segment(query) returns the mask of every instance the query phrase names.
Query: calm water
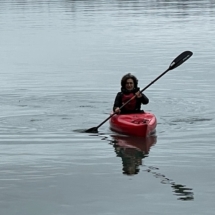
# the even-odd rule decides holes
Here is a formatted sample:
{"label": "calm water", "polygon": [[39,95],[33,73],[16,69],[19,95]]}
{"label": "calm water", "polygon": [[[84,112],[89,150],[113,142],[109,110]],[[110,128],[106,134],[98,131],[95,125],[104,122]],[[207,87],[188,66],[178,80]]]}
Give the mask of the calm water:
{"label": "calm water", "polygon": [[[210,215],[214,214],[215,182],[215,147],[214,143],[215,87],[214,59],[215,47],[215,7],[212,0],[192,0],[188,1],[178,0],[165,1],[145,0],[140,1],[130,0],[122,1],[93,0],[89,1],[61,0],[39,1],[3,0],[0,3],[0,83],[1,87],[0,98],[0,156],[1,160],[0,171],[0,215],[72,215],[96,215],[183,214]],[[139,88],[143,88],[169,67],[173,59],[187,49],[195,54],[181,66],[169,72],[146,90],[145,94],[150,98],[150,104],[144,107],[146,111],[152,111],[157,117],[158,123],[156,136],[142,140],[132,137],[120,136],[110,131],[108,123],[99,128],[99,134],[78,133],[77,130],[90,128],[98,125],[109,116],[115,95],[120,88],[120,79],[126,73],[131,72],[139,78]]]}

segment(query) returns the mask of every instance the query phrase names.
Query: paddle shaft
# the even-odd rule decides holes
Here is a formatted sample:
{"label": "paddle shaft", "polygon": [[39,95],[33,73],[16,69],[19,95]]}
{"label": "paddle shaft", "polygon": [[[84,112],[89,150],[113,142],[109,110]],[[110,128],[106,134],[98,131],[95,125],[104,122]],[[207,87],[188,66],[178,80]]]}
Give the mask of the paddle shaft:
{"label": "paddle shaft", "polygon": [[[167,70],[165,71],[150,83],[144,88],[139,92],[141,92],[145,91],[145,90],[159,79],[170,70],[171,70],[179,66],[192,56],[194,54],[190,51],[186,51],[182,53],[179,56],[174,59]],[[106,119],[97,126],[87,130],[88,131],[98,131],[96,130],[113,116],[116,114],[115,112],[113,113]],[[132,100],[137,96],[135,94],[133,97],[126,102],[120,107],[119,108],[120,110]]]}

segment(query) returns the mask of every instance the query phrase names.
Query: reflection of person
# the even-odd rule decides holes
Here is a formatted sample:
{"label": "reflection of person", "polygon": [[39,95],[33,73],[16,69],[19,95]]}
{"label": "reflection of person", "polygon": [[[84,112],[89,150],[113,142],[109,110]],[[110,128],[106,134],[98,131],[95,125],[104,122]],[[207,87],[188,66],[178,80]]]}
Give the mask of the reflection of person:
{"label": "reflection of person", "polygon": [[148,156],[149,152],[151,146],[155,144],[157,139],[156,136],[151,136],[147,138],[142,138],[131,136],[127,136],[113,135],[113,142],[115,150],[117,157],[121,157],[122,161],[123,169],[122,167],[123,173],[123,174],[130,175],[138,174],[139,172],[139,166],[142,165],[142,159]]}
{"label": "reflection of person", "polygon": [[[149,100],[144,94],[140,92],[138,85],[138,81],[136,77],[133,75],[129,73],[125,75],[124,75],[121,80],[121,92],[118,92],[115,99],[113,109],[113,111],[117,113],[117,114],[122,113],[129,113],[140,112],[141,106],[141,104],[148,104]],[[120,107],[134,96],[136,95],[137,96],[133,99],[120,110]]]}
{"label": "reflection of person", "polygon": [[115,146],[115,151],[118,157],[121,157],[122,159],[123,170],[123,174],[130,175],[138,174],[139,170],[139,166],[142,165],[142,158],[146,157],[145,156],[143,152],[138,150],[134,148],[123,148]]}

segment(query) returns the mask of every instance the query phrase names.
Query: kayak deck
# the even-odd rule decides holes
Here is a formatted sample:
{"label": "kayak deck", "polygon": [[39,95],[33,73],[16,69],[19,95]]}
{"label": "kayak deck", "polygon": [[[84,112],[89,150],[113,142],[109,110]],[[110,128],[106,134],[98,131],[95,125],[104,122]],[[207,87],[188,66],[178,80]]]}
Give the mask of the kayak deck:
{"label": "kayak deck", "polygon": [[117,114],[112,117],[111,118],[109,121],[110,125],[110,129],[119,133],[121,133],[134,136],[142,136],[144,137],[149,136],[153,133],[155,133],[157,122],[155,115],[149,112],[140,112],[142,113],[122,114]]}

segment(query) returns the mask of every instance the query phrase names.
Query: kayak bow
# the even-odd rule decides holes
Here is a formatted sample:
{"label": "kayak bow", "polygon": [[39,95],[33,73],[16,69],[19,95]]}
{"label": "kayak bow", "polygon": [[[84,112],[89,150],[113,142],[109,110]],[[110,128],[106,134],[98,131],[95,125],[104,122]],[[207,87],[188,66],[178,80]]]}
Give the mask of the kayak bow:
{"label": "kayak bow", "polygon": [[120,114],[112,116],[109,121],[110,127],[110,129],[116,132],[133,136],[137,136],[146,137],[152,135],[156,130],[157,120],[154,114],[153,114],[149,112],[142,112],[140,113],[124,114]]}

